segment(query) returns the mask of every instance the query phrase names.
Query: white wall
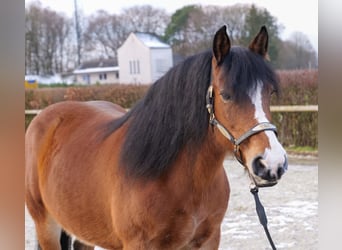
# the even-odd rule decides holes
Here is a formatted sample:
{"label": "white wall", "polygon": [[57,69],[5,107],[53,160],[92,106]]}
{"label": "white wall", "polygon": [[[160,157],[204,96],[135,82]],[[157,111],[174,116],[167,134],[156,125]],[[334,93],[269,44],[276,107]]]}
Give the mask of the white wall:
{"label": "white wall", "polygon": [[157,49],[153,48],[150,53],[151,61],[152,69],[151,67],[152,73],[152,80],[153,82],[160,78],[162,76],[171,68],[173,64],[172,57],[172,52],[171,48],[159,48]]}
{"label": "white wall", "polygon": [[150,84],[152,79],[151,74],[151,67],[150,63],[149,50],[141,41],[137,39],[133,33],[131,33],[125,42],[118,50],[118,57],[119,73],[120,83],[127,84]]}
{"label": "white wall", "polygon": [[[76,77],[76,83],[87,85],[88,84],[92,85],[95,84],[99,83],[100,84],[104,84],[119,83],[119,78],[117,78],[117,74],[118,72],[100,72],[102,73],[97,72],[95,73],[89,73],[77,74]],[[87,82],[85,78],[86,78],[85,75],[88,75],[89,77],[89,83]],[[103,74],[105,73],[106,75],[106,79],[104,79]],[[102,74],[102,79],[100,79],[100,74]]]}

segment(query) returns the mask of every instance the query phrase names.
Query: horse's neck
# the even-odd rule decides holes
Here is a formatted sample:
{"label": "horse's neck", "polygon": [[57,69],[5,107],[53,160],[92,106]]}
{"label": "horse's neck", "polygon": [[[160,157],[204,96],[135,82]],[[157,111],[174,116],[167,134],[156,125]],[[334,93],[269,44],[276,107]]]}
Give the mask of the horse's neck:
{"label": "horse's neck", "polygon": [[214,182],[218,175],[221,175],[223,170],[223,162],[227,152],[228,147],[226,141],[221,141],[214,134],[212,130],[208,135],[198,153],[194,159],[188,159],[188,161],[193,162],[193,165],[191,166],[193,179],[194,188],[202,189],[206,188]]}

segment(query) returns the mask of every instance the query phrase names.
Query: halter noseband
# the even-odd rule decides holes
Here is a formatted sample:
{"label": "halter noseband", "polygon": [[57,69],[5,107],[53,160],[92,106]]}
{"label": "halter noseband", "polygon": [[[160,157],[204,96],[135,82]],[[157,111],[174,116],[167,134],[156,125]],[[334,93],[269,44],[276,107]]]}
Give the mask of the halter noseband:
{"label": "halter noseband", "polygon": [[206,100],[206,105],[209,115],[209,123],[214,126],[216,126],[223,136],[227,138],[234,146],[234,155],[237,160],[243,165],[246,166],[241,158],[241,154],[239,148],[240,144],[247,139],[253,135],[263,131],[269,130],[274,131],[276,134],[277,132],[276,126],[268,122],[265,122],[259,123],[246,132],[238,138],[236,139],[216,118],[214,112],[214,96],[213,87],[214,86],[210,85],[207,91]]}

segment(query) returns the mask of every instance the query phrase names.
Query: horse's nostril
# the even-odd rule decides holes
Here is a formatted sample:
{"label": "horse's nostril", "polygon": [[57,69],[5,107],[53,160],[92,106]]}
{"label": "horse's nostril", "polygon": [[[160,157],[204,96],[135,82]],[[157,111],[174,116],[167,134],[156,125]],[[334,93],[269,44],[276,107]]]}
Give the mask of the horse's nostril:
{"label": "horse's nostril", "polygon": [[279,167],[275,170],[277,171],[272,171],[266,164],[264,159],[263,158],[259,156],[254,159],[252,163],[252,166],[254,174],[262,178],[263,179],[270,181],[275,181],[281,177],[285,171],[284,166]]}
{"label": "horse's nostril", "polygon": [[262,160],[262,157],[257,157],[253,160],[252,164],[253,170],[255,175],[262,177],[267,171],[264,170],[266,170],[266,166],[264,164]]}
{"label": "horse's nostril", "polygon": [[280,179],[281,177],[284,173],[285,172],[284,167],[279,167],[277,171],[278,178]]}

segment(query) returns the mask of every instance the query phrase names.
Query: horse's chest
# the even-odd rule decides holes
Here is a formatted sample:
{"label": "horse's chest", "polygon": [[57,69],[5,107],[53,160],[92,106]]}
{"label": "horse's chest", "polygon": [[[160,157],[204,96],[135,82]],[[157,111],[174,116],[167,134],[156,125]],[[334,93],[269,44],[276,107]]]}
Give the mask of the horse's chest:
{"label": "horse's chest", "polygon": [[220,215],[216,218],[208,214],[202,214],[201,215],[195,214],[190,216],[186,218],[179,217],[171,222],[170,219],[170,227],[166,230],[162,234],[160,238],[159,247],[166,249],[178,249],[180,245],[188,247],[185,249],[194,249],[199,248],[209,240],[213,235],[217,233],[220,226],[222,215]]}
{"label": "horse's chest", "polygon": [[193,207],[193,211],[188,211],[183,214],[181,213],[182,209],[180,209],[176,217],[175,215],[170,217],[167,230],[161,230],[166,232],[161,239],[164,244],[169,245],[165,243],[173,244],[170,242],[183,242],[190,249],[194,249],[199,248],[213,237],[213,235],[219,235],[220,227],[223,218],[227,207],[220,205],[216,204],[216,207],[210,205],[210,203],[203,203],[198,206]]}

